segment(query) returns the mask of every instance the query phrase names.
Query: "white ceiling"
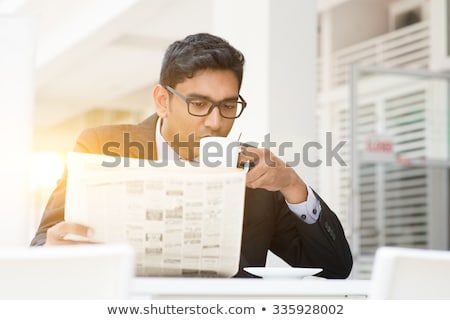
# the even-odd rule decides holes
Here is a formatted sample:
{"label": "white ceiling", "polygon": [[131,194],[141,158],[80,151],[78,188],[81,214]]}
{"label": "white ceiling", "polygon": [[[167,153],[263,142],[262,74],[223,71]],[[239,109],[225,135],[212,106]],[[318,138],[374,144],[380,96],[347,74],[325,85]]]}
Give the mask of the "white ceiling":
{"label": "white ceiling", "polygon": [[24,3],[17,8],[16,12],[33,16],[36,20],[37,39],[36,108],[36,126],[46,126],[55,124],[94,107],[143,110],[143,108],[151,108],[151,88],[158,81],[160,66],[165,49],[170,43],[191,33],[202,32],[210,32],[212,27],[211,10],[212,1],[206,0],[76,0],[20,0]]}
{"label": "white ceiling", "polygon": [[[204,32],[212,32],[213,26],[212,16],[214,1],[208,0],[11,0],[0,0],[0,13],[13,13],[30,15],[36,21],[36,94],[35,123],[37,127],[54,125],[93,108],[111,108],[143,111],[152,108],[151,88],[158,81],[160,65],[164,51],[170,43],[191,33]],[[345,0],[318,0],[318,6],[327,7],[342,3]]]}

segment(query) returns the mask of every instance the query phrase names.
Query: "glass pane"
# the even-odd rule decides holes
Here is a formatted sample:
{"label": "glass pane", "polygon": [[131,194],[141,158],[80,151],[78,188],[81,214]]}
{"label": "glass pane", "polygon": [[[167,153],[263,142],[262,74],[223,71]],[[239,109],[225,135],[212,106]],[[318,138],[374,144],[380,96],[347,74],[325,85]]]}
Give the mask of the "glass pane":
{"label": "glass pane", "polygon": [[449,244],[450,227],[442,221],[448,221],[449,213],[450,125],[449,94],[449,79],[447,75],[421,70],[417,70],[359,67],[354,85],[352,110],[350,118],[352,123],[350,172],[349,177],[353,190],[350,194],[352,201],[351,217],[353,244],[352,249],[355,254],[355,277],[369,279],[374,255],[377,247],[384,246],[411,247],[433,249],[447,249]]}

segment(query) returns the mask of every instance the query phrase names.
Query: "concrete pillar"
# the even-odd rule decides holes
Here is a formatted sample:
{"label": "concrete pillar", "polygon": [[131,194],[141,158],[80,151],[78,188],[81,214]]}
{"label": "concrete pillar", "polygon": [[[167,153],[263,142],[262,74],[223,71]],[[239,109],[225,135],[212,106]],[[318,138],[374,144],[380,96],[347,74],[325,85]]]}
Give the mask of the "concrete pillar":
{"label": "concrete pillar", "polygon": [[0,16],[0,117],[2,124],[0,128],[0,135],[2,139],[2,153],[0,159],[0,246],[27,246],[30,238],[32,198],[31,193],[31,180],[30,176],[31,166],[32,138],[34,86],[33,76],[34,66],[34,37],[32,23],[27,17]]}
{"label": "concrete pillar", "polygon": [[[316,180],[316,168],[309,168],[303,161],[305,156],[309,156],[308,160],[313,161],[312,148],[309,155],[303,154],[303,146],[310,141],[316,141],[315,111],[316,87],[316,1],[280,0],[215,0],[213,7],[213,33],[223,37],[243,52],[246,58],[246,64],[241,94],[248,102],[248,106],[243,115],[236,122],[231,135],[237,138],[242,131],[241,141],[263,142],[266,135],[270,133],[270,141],[277,143],[270,149],[281,156],[292,164],[307,183],[313,184]],[[297,164],[294,154],[302,160]],[[279,148],[284,141],[284,148]],[[293,143],[291,147],[285,143]]]}

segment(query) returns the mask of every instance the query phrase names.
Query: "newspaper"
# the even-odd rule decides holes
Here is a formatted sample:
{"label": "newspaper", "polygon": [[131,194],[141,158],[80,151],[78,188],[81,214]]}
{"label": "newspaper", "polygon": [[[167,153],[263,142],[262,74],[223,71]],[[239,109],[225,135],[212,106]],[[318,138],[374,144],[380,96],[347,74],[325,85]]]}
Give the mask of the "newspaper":
{"label": "newspaper", "polygon": [[239,264],[245,192],[245,171],[238,168],[204,168],[187,164],[183,167],[174,163],[160,163],[141,159],[115,158],[108,156],[73,152],[68,155],[68,172],[65,215],[66,221],[84,224],[94,229],[95,233],[91,241],[106,243],[126,241],[133,245],[136,253],[136,275],[143,276],[230,277],[237,272]]}

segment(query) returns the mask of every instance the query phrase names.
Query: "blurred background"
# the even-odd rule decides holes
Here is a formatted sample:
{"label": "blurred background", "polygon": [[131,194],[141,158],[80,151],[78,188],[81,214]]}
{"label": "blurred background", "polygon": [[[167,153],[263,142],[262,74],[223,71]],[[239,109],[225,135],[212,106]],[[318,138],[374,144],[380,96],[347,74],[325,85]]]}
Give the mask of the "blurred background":
{"label": "blurred background", "polygon": [[[274,142],[292,142],[294,146],[282,155],[289,161],[299,153],[302,161],[294,168],[324,199],[341,219],[353,251],[355,262],[352,278],[369,279],[376,248],[384,245],[448,250],[450,246],[449,192],[450,118],[449,106],[450,54],[450,0],[138,0],[0,0],[0,111],[4,124],[2,130],[4,156],[1,163],[3,209],[0,215],[0,241],[3,246],[28,245],[36,229],[47,201],[64,167],[66,154],[71,150],[79,133],[86,128],[106,124],[139,122],[153,113],[152,88],[158,82],[163,53],[169,44],[192,33],[209,32],[223,37],[245,54],[247,60],[241,94],[250,103],[230,134],[237,136],[242,132],[242,140],[262,142],[268,132]],[[319,141],[321,148],[305,149],[305,143]],[[335,147],[341,160],[329,156]]]}

